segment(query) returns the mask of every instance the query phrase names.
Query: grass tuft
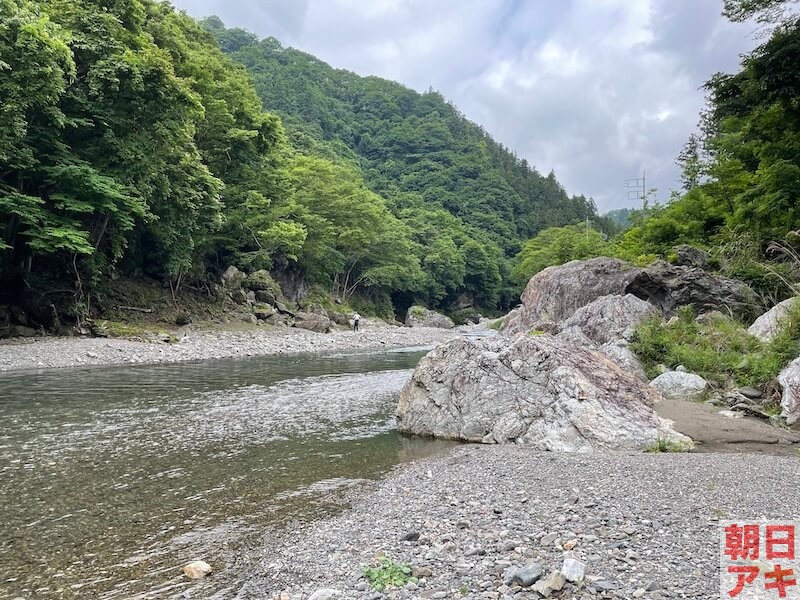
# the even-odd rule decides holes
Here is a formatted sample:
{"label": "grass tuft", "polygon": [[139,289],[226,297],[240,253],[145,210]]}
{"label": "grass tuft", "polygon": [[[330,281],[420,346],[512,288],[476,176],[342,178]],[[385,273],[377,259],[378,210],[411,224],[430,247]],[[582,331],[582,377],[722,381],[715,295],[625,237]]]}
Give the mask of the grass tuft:
{"label": "grass tuft", "polygon": [[645,452],[650,453],[682,453],[689,452],[692,448],[692,444],[686,442],[676,441],[669,438],[662,437],[658,437],[654,443],[645,449]]}
{"label": "grass tuft", "polygon": [[387,557],[381,557],[376,567],[368,567],[364,569],[364,575],[369,582],[373,590],[380,591],[390,587],[402,587],[408,583],[418,581],[412,575],[412,569],[409,565],[395,561]]}

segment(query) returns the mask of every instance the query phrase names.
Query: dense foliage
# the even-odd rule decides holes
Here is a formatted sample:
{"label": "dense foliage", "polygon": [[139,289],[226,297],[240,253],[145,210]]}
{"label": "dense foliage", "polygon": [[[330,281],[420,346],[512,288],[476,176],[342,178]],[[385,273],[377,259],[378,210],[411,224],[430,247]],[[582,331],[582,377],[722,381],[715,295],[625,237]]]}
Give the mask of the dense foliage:
{"label": "dense foliage", "polygon": [[[567,196],[552,174],[544,178],[460,115],[436,93],[418,94],[391,82],[335,71],[312,57],[207,19],[204,27],[166,4],[148,0],[0,0],[0,303],[67,305],[84,314],[107,280],[117,274],[145,274],[169,284],[175,292],[187,281],[206,282],[230,263],[245,268],[290,272],[345,299],[353,294],[406,304],[418,301],[447,307],[465,299],[487,309],[512,296],[509,262],[523,240],[545,226],[566,224],[594,214],[592,202]],[[279,115],[263,111],[264,105],[286,117],[288,136]],[[248,66],[250,74],[225,53]]]}
{"label": "dense foliage", "polygon": [[[202,21],[234,59],[248,68],[266,108],[280,113],[294,144],[316,154],[348,161],[363,174],[370,189],[386,198],[394,214],[409,227],[417,251],[408,256],[422,265],[423,277],[413,296],[426,303],[447,306],[463,295],[483,306],[512,302],[519,290],[510,278],[510,261],[526,240],[547,227],[566,225],[596,217],[594,203],[582,196],[569,197],[552,173],[545,177],[498,143],[434,91],[420,94],[393,82],[334,69],[311,55],[283,46],[273,38],[260,41],[241,29],[226,29],[217,17]],[[410,297],[394,296],[402,304],[409,304]]]}
{"label": "dense foliage", "polygon": [[691,137],[680,157],[685,193],[666,205],[653,207],[644,212],[635,211],[630,215],[633,226],[616,241],[614,252],[617,256],[642,263],[659,256],[667,258],[676,244],[687,243],[710,249],[725,273],[745,280],[764,295],[768,304],[794,293],[791,284],[799,281],[797,252],[800,247],[800,66],[800,21],[790,18],[782,11],[788,3],[777,0],[728,0],[725,5],[726,14],[738,20],[755,16],[763,21],[778,20],[768,40],[743,59],[741,71],[733,75],[716,74],[706,85],[710,100],[701,122],[701,135]]}

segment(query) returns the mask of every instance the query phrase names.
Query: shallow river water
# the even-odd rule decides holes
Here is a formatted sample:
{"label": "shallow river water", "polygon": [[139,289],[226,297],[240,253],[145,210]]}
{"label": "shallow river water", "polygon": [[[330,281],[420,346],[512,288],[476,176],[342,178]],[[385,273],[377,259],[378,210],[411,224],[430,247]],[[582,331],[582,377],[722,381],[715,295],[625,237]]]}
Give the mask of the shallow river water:
{"label": "shallow river water", "polygon": [[[235,589],[236,558],[258,541],[265,528],[285,526],[294,519],[313,520],[334,509],[328,493],[382,475],[401,462],[432,454],[445,444],[399,437],[394,431],[393,413],[397,395],[424,351],[398,351],[379,354],[255,358],[154,366],[133,366],[21,372],[0,375],[0,598],[91,598],[110,599],[207,597]],[[211,581],[195,587],[180,576],[180,566],[195,558],[204,558],[218,570]]]}

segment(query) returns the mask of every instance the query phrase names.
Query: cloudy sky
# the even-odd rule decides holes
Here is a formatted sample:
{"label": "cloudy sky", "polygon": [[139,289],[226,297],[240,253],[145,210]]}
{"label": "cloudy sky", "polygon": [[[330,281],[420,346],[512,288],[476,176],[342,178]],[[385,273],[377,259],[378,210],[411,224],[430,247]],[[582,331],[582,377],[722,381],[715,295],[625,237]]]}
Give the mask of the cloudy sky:
{"label": "cloudy sky", "polygon": [[722,0],[173,0],[175,5],[198,17],[216,14],[229,26],[242,27],[311,53],[335,67],[396,80],[420,92],[432,87],[453,101],[469,117],[544,173],[554,170],[569,192],[594,197],[601,211],[635,204],[625,191],[625,181],[647,170],[648,187],[657,187],[662,199],[677,185],[678,172],[672,160],[696,125],[704,100],[701,84],[715,72],[736,70],[740,55],[759,43],[752,24],[733,25],[720,16]]}

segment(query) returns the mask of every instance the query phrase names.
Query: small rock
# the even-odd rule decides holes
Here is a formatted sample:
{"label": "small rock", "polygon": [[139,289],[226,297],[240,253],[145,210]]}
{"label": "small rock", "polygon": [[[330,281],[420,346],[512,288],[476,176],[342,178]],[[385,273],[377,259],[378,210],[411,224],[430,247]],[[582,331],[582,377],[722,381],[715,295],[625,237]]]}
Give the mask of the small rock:
{"label": "small rock", "polygon": [[635,598],[639,598],[643,597],[645,593],[645,589],[643,588],[638,588],[633,592],[632,596]]}
{"label": "small rock", "polygon": [[184,566],[183,571],[184,575],[191,579],[201,579],[212,573],[212,569],[210,565],[202,560],[194,561]]}
{"label": "small rock", "polygon": [[563,544],[563,549],[568,551],[573,549],[577,546],[578,542],[578,540],[576,539],[572,539],[567,541]]}
{"label": "small rock", "polygon": [[546,579],[537,581],[532,588],[534,590],[544,597],[549,597],[552,592],[561,590],[566,582],[564,575],[558,571],[552,571]]}
{"label": "small rock", "polygon": [[420,532],[409,532],[405,534],[400,538],[404,541],[415,541],[419,540],[420,536]]}
{"label": "small rock", "polygon": [[583,581],[585,575],[586,565],[582,562],[571,556],[565,557],[560,573],[564,576],[567,581],[574,583],[576,583]]}
{"label": "small rock", "polygon": [[543,573],[543,569],[541,565],[537,563],[532,563],[524,567],[513,567],[507,570],[504,577],[504,583],[508,585],[516,582],[523,587],[529,587],[542,577]]}
{"label": "small rock", "polygon": [[327,588],[318,590],[311,595],[308,600],[331,600],[340,596],[341,596],[341,591],[334,589]]}
{"label": "small rock", "polygon": [[719,415],[727,418],[736,419],[744,418],[744,414],[740,412],[731,410],[723,410],[718,412]]}
{"label": "small rock", "polygon": [[541,541],[541,545],[546,546],[553,544],[558,537],[558,533],[549,533],[542,537]]}
{"label": "small rock", "polygon": [[763,395],[761,391],[755,388],[751,387],[743,387],[738,389],[739,393],[747,398],[752,400],[761,398]]}

